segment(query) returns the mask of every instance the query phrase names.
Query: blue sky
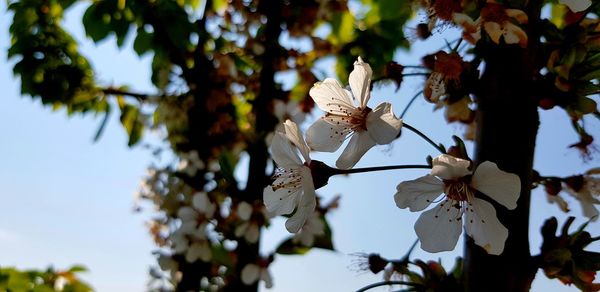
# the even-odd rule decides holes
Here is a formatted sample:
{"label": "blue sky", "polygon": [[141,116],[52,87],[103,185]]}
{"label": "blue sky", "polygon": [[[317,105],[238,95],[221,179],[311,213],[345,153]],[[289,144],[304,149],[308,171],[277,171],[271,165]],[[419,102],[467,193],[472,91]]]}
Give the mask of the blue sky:
{"label": "blue sky", "polygon": [[[39,103],[19,94],[19,81],[12,76],[11,67],[3,53],[0,59],[0,87],[4,93],[0,97],[0,132],[3,136],[0,151],[3,157],[0,167],[0,198],[0,265],[24,268],[44,268],[50,264],[61,269],[77,263],[86,265],[91,271],[84,276],[98,291],[143,291],[148,278],[147,272],[154,259],[151,253],[153,246],[144,226],[144,219],[150,215],[133,213],[133,194],[148,165],[155,161],[149,152],[140,147],[131,149],[126,146],[127,138],[114,114],[101,140],[93,144],[92,139],[100,122],[100,117],[82,116],[67,117],[64,111],[53,112]],[[327,186],[318,191],[327,200],[342,193],[341,208],[329,215],[334,234],[335,252],[315,250],[304,256],[277,256],[271,270],[275,279],[274,291],[351,291],[381,279],[381,275],[358,273],[349,268],[356,252],[377,252],[388,258],[402,257],[416,238],[412,227],[418,215],[396,208],[393,199],[396,185],[403,180],[413,179],[424,174],[424,170],[401,170],[332,178]],[[139,58],[127,49],[118,50],[112,40],[95,45],[85,37],[78,19],[85,7],[78,6],[68,14],[66,25],[80,42],[83,53],[90,58],[103,84],[126,84],[139,91],[153,92],[149,82],[150,56]],[[571,175],[599,165],[598,153],[593,161],[583,164],[577,152],[565,147],[578,139],[570,128],[565,112],[558,110],[540,112],[542,120],[534,166],[545,175]],[[422,163],[426,155],[436,155],[435,150],[406,130],[402,137],[390,146],[380,146],[370,150],[356,167],[395,164]],[[445,125],[441,111],[432,114],[432,106],[420,99],[404,119],[437,141],[449,145],[453,134],[461,135],[463,128]],[[540,244],[539,226],[548,216],[557,216],[562,223],[566,217],[556,206],[547,205],[543,192],[535,190],[532,198],[531,231],[531,247],[534,254]],[[423,81],[419,77],[405,83],[399,93],[388,87],[376,88],[370,104],[391,100],[398,114]],[[262,242],[261,250],[267,254],[287,235],[281,219],[274,219]],[[463,249],[460,243],[454,252],[431,254],[416,249],[412,256],[424,259],[440,259],[450,268]],[[541,273],[534,282],[533,291],[578,291],[573,287],[566,287],[555,281],[547,281]],[[2,0],[0,7],[0,49],[4,52],[9,46],[6,4]],[[439,43],[415,43],[415,52],[439,50]],[[400,51],[395,59],[406,64],[418,64],[418,59]],[[339,153],[329,154],[316,154],[314,158],[333,164]],[[591,223],[589,231],[600,236],[600,223]],[[589,133],[599,134],[600,123],[593,121]],[[573,215],[580,215],[578,203],[570,199]],[[236,173],[243,178],[245,172],[241,167]],[[574,225],[584,222],[579,218]],[[600,250],[597,244],[591,249]]]}

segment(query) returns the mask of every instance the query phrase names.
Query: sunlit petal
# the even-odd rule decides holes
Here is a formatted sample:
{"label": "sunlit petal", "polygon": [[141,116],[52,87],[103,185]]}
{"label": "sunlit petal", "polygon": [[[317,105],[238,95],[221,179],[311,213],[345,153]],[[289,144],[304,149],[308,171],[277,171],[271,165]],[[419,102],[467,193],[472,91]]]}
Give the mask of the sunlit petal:
{"label": "sunlit petal", "polygon": [[432,160],[432,166],[431,175],[433,175],[447,180],[451,180],[463,177],[472,173],[468,168],[470,164],[470,161],[454,157],[446,154],[442,154]]}
{"label": "sunlit petal", "polygon": [[276,164],[280,167],[288,168],[295,167],[303,164],[296,150],[285,135],[279,132],[275,132],[271,144],[271,151],[272,157]]}
{"label": "sunlit petal", "polygon": [[501,25],[495,22],[490,22],[488,21],[483,24],[485,30],[490,37],[494,43],[499,44],[500,37],[503,35],[503,31]]}
{"label": "sunlit petal", "polygon": [[310,95],[321,110],[331,114],[339,114],[344,115],[355,108],[354,102],[352,100],[352,95],[348,90],[344,89],[338,81],[332,78],[328,78],[323,81],[315,83],[309,92]]}
{"label": "sunlit petal", "polygon": [[286,120],[284,124],[285,128],[285,135],[294,146],[296,146],[304,158],[306,162],[310,162],[309,154],[310,150],[304,139],[302,134],[297,124],[290,120]]}
{"label": "sunlit petal", "polygon": [[267,186],[263,192],[263,200],[266,207],[267,211],[276,215],[289,214],[294,210],[294,208],[297,204],[299,196],[302,190],[301,188],[292,189],[284,188],[280,188],[275,191],[273,190],[272,186]]}
{"label": "sunlit petal", "polygon": [[511,23],[506,23],[505,26],[503,33],[504,39],[507,44],[518,44],[522,47],[526,47],[527,45],[528,39],[527,35],[524,30],[517,26]]}
{"label": "sunlit petal", "polygon": [[367,131],[371,137],[379,145],[388,144],[398,137],[398,135],[402,126],[402,120],[397,118],[394,114],[390,103],[383,103],[379,105],[372,111],[368,114],[366,123]]}
{"label": "sunlit petal", "polygon": [[[513,18],[522,24],[526,24],[528,22],[528,18],[527,14],[523,11],[518,9],[505,9],[506,14],[510,17]],[[585,0],[583,1],[587,1],[589,0]]]}
{"label": "sunlit petal", "polygon": [[397,187],[397,191],[394,197],[396,204],[399,208],[409,208],[410,211],[414,212],[423,210],[428,206],[438,197],[443,193],[444,187],[443,182],[431,175],[427,175],[415,180],[401,182]]}
{"label": "sunlit petal", "polygon": [[566,5],[571,11],[575,13],[580,12],[585,10],[591,6],[592,2],[591,0],[559,0],[559,3]]}
{"label": "sunlit petal", "polygon": [[376,143],[367,132],[356,132],[352,137],[341,155],[336,162],[336,166],[341,169],[347,169],[352,168],[369,149],[376,145]]}
{"label": "sunlit petal", "polygon": [[485,249],[489,254],[500,255],[504,248],[505,242],[508,236],[508,229],[502,225],[496,216],[496,212],[494,208],[490,203],[478,198],[474,198],[470,203],[468,210],[466,210],[466,220],[465,224],[467,234],[472,237],[476,244]]}
{"label": "sunlit petal", "polygon": [[301,196],[295,213],[286,221],[285,225],[287,230],[292,233],[297,233],[304,224],[311,213],[315,210],[316,204],[316,196],[311,174],[310,173],[310,169],[306,167],[302,175],[302,187],[304,191]]}
{"label": "sunlit petal", "polygon": [[519,177],[517,175],[505,172],[499,169],[495,163],[489,161],[485,161],[478,166],[472,178],[471,186],[511,210],[517,208],[517,201],[520,195],[521,185]]}
{"label": "sunlit petal", "polygon": [[358,100],[361,107],[365,108],[368,101],[370,97],[370,86],[372,74],[372,70],[369,64],[364,62],[361,57],[358,57],[358,60],[354,62],[354,70],[350,73],[349,78],[349,83],[353,94]]}
{"label": "sunlit petal", "polygon": [[422,249],[429,252],[434,252],[449,251],[454,249],[462,231],[462,224],[459,210],[454,207],[450,201],[446,200],[435,207],[421,214],[415,224],[415,230],[420,241]]}
{"label": "sunlit petal", "polygon": [[337,150],[345,140],[347,136],[351,131],[346,130],[346,125],[342,124],[333,124],[325,120],[326,116],[316,121],[306,132],[306,140],[311,149],[323,152],[333,152]]}

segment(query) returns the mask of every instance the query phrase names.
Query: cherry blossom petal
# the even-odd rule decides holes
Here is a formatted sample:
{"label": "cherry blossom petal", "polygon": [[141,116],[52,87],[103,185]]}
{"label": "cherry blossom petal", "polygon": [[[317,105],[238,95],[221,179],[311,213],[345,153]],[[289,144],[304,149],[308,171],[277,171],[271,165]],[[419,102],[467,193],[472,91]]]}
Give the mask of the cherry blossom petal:
{"label": "cherry blossom petal", "polygon": [[585,10],[591,6],[592,2],[591,0],[559,0],[559,3],[566,5],[571,11],[575,13],[580,12]]}
{"label": "cherry blossom petal", "polygon": [[262,269],[260,275],[260,279],[265,282],[265,287],[269,289],[273,287],[273,280],[271,275],[268,269],[267,268],[263,268],[265,269]]}
{"label": "cherry blossom petal", "polygon": [[209,262],[212,257],[212,253],[210,249],[210,248],[206,242],[194,242],[189,248],[186,253],[186,261],[192,263],[199,259],[200,259],[205,262]]}
{"label": "cherry blossom petal", "polygon": [[503,37],[504,35],[504,41],[508,44],[518,44],[522,47],[526,47],[527,45],[528,39],[527,35],[524,30],[517,26],[511,23],[506,22],[504,26]]}
{"label": "cherry blossom petal", "polygon": [[592,203],[581,200],[579,201],[581,205],[582,211],[585,217],[590,218],[593,220],[591,221],[596,221],[599,214],[599,212],[598,210]]}
{"label": "cherry blossom petal", "polygon": [[505,242],[508,236],[508,230],[500,222],[496,216],[496,212],[492,204],[481,199],[475,198],[470,202],[470,206],[466,213],[466,231],[468,235],[472,237],[476,244],[485,249],[489,254],[496,255],[500,255],[504,248]]}
{"label": "cherry blossom petal", "polygon": [[279,132],[276,132],[273,137],[271,144],[272,157],[275,162],[279,167],[288,168],[296,167],[303,164],[296,150],[285,135]]}
{"label": "cherry blossom petal", "polygon": [[315,83],[309,92],[310,95],[321,110],[331,114],[346,115],[351,112],[356,108],[352,99],[352,95],[348,90],[344,89],[338,81],[332,78],[328,78],[323,81]]}
{"label": "cherry blossom petal", "polygon": [[470,165],[470,161],[454,157],[446,154],[442,154],[432,160],[432,166],[431,175],[433,175],[443,179],[450,180],[460,178],[471,174],[471,172],[468,168]]}
{"label": "cherry blossom petal", "polygon": [[505,172],[499,169],[495,163],[489,161],[485,161],[478,166],[472,178],[471,186],[511,210],[517,208],[517,201],[520,195],[521,185],[519,177],[517,175]]}
{"label": "cherry blossom petal", "polygon": [[179,208],[179,209],[177,213],[178,218],[182,219],[184,221],[189,221],[196,220],[197,216],[198,216],[198,212],[191,207],[187,206],[186,206]]}
{"label": "cherry blossom petal", "polygon": [[237,214],[241,220],[248,221],[252,215],[253,209],[252,205],[246,202],[243,201],[239,203],[237,207]]}
{"label": "cherry blossom petal", "polygon": [[254,264],[249,264],[245,265],[241,272],[241,278],[243,283],[247,285],[250,285],[258,281],[260,274],[260,269],[258,265]]}
{"label": "cherry blossom petal", "polygon": [[248,228],[245,233],[244,237],[248,243],[257,243],[260,235],[260,229],[257,224],[250,224]]}
{"label": "cherry blossom petal", "polygon": [[397,187],[397,193],[393,196],[397,206],[403,209],[408,207],[410,211],[414,212],[423,210],[433,202],[438,197],[444,192],[444,183],[432,175],[427,175],[415,180],[401,182]]}
{"label": "cherry blossom petal", "polygon": [[284,188],[280,188],[275,191],[273,190],[272,186],[267,186],[263,192],[263,198],[267,211],[276,215],[289,214],[293,211],[295,206],[297,205],[298,199],[302,190],[301,188],[292,189]]}
{"label": "cherry blossom petal", "polygon": [[316,205],[316,195],[311,173],[309,167],[303,167],[302,172],[302,187],[304,191],[299,200],[298,206],[295,213],[286,221],[285,225],[287,230],[291,233],[297,233],[304,224],[311,213],[312,214],[314,212]]}
{"label": "cherry blossom petal", "polygon": [[209,206],[210,202],[206,193],[204,192],[198,192],[193,195],[192,200],[192,205],[198,210],[204,212]]}
{"label": "cherry blossom petal", "polygon": [[420,241],[422,249],[429,252],[434,252],[449,251],[454,249],[462,231],[462,224],[459,210],[452,206],[452,202],[445,200],[437,206],[421,214],[415,224],[415,230]]}
{"label": "cherry blossom petal", "polygon": [[594,222],[599,214],[599,212],[594,205],[600,203],[597,199],[593,198],[591,194],[588,189],[583,189],[579,192],[575,192],[569,188],[564,189],[579,201],[581,205],[582,211],[585,217],[589,218],[593,218]]}
{"label": "cherry blossom petal", "polygon": [[398,135],[402,126],[402,120],[396,117],[393,112],[391,104],[386,102],[379,105],[367,115],[367,119],[366,123],[367,131],[373,140],[378,144],[382,145],[391,143]]}
{"label": "cherry blossom petal", "polygon": [[285,135],[293,145],[297,147],[307,163],[311,161],[309,154],[310,150],[304,139],[302,134],[297,124],[290,120],[286,120],[284,123],[285,129]]}
{"label": "cherry blossom petal", "polygon": [[376,145],[376,143],[367,132],[355,132],[341,155],[336,162],[336,166],[341,169],[348,169],[352,168],[369,149]]}
{"label": "cherry blossom petal", "polygon": [[522,10],[516,9],[505,9],[506,15],[512,18],[513,18],[519,22],[519,23],[524,24],[528,23],[528,17],[526,13]]}
{"label": "cherry blossom petal", "polygon": [[365,108],[368,101],[370,97],[370,86],[372,74],[372,70],[369,64],[364,62],[360,56],[359,56],[357,61],[354,62],[354,70],[350,73],[349,78],[349,83],[354,97],[358,99],[361,108]]}
{"label": "cherry blossom petal", "polygon": [[337,150],[345,140],[348,135],[351,131],[346,131],[346,125],[342,124],[333,124],[325,120],[325,116],[315,122],[306,132],[306,140],[311,149],[323,152],[333,152]]}
{"label": "cherry blossom petal", "polygon": [[488,21],[483,24],[485,30],[490,37],[494,43],[499,44],[500,37],[503,35],[503,29],[501,25],[495,22],[490,22]]}

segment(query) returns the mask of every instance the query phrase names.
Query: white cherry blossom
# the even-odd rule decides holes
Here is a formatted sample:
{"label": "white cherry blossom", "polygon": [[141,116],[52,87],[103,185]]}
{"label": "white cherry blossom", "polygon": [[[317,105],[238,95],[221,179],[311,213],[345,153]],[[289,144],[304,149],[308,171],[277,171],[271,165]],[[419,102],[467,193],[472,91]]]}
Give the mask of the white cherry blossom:
{"label": "white cherry blossom", "polygon": [[[316,121],[307,131],[307,142],[312,149],[324,152],[335,152],[347,138],[351,139],[336,163],[337,168],[347,169],[352,168],[368,150],[377,144],[383,145],[391,143],[398,135],[403,122],[394,115],[391,103],[382,103],[374,109],[367,107],[367,103],[370,98],[370,86],[372,74],[372,68],[359,57],[354,64],[354,70],[350,73],[349,80],[351,91],[345,90],[337,80],[329,78],[315,84],[311,89],[309,93],[319,108],[326,112],[325,116]],[[354,100],[359,100],[356,106]]]}
{"label": "white cherry blossom", "polygon": [[[284,123],[283,132],[276,132],[272,140],[271,148],[272,156],[278,167],[275,174],[273,183],[265,188],[263,194],[263,199],[268,212],[275,215],[289,214],[296,210],[294,214],[286,222],[286,227],[289,232],[293,233],[297,233],[304,224],[310,214],[315,210],[316,204],[316,200],[315,187],[309,166],[311,162],[309,155],[309,148],[304,140],[298,126],[293,122],[288,120]],[[298,154],[299,151],[305,162],[303,162]]]}
{"label": "white cherry blossom", "polygon": [[265,288],[273,288],[273,282],[272,277],[267,267],[262,267],[256,264],[248,264],[241,270],[241,278],[243,283],[247,285],[251,285],[257,281],[261,280],[265,282]]}
{"label": "white cherry blossom", "polygon": [[252,205],[243,201],[238,204],[237,209],[237,215],[243,222],[238,225],[237,226],[234,231],[235,236],[239,237],[243,237],[247,242],[251,243],[255,243],[258,241],[260,234],[260,227],[257,221],[251,220],[252,214],[254,211]]}
{"label": "white cherry blossom", "polygon": [[298,233],[294,236],[293,241],[296,242],[300,242],[304,246],[312,246],[316,237],[320,236],[325,234],[325,226],[318,211],[314,211],[307,219],[304,225]]}
{"label": "white cherry blossom", "polygon": [[[502,253],[507,236],[509,231],[497,220],[495,208],[489,202],[475,197],[475,193],[479,191],[509,209],[516,208],[521,187],[519,176],[500,170],[495,163],[485,161],[478,166],[474,173],[469,168],[469,161],[444,154],[433,159],[431,174],[422,177],[415,180],[402,182],[398,186],[394,199],[399,208],[409,208],[412,212],[424,210],[433,202],[440,202],[437,206],[421,214],[415,225],[415,230],[421,242],[422,249],[429,252],[436,252],[453,250],[461,233],[464,219],[464,226],[468,235],[473,238],[476,244],[482,247],[490,254],[498,255]],[[437,199],[444,192],[442,200]]]}
{"label": "white cherry blossom", "polygon": [[562,4],[566,5],[571,11],[575,13],[580,12],[585,10],[591,6],[592,2],[591,0],[559,0],[559,3]]}
{"label": "white cherry blossom", "polygon": [[581,176],[582,183],[578,190],[573,189],[573,186],[567,183],[564,189],[567,193],[579,201],[583,212],[583,215],[588,218],[592,219],[592,221],[596,221],[600,213],[595,205],[600,205],[600,200],[597,199],[600,195],[600,176],[595,176],[591,173]]}

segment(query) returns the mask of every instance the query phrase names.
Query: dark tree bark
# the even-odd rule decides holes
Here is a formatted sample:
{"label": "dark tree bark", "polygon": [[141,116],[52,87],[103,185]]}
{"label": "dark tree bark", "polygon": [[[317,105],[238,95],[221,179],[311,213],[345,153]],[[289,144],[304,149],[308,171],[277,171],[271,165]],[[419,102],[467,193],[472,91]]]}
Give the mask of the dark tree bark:
{"label": "dark tree bark", "polygon": [[[534,86],[537,64],[536,51],[539,47],[539,39],[531,25],[528,31],[529,45],[524,50],[515,45],[491,45],[480,48],[484,53],[485,66],[477,96],[477,133],[475,159],[478,164],[487,160],[497,163],[501,170],[519,175],[521,182],[521,192],[516,210],[509,210],[490,199],[496,210],[499,219],[509,232],[503,253],[499,256],[489,255],[470,238],[466,240],[465,251],[464,274],[467,291],[528,291],[535,276],[537,268],[530,254],[529,237],[529,218],[532,172],[535,145],[539,121]],[[540,7],[538,1],[531,1],[526,11],[529,17],[530,23],[536,23],[539,18]]]}

